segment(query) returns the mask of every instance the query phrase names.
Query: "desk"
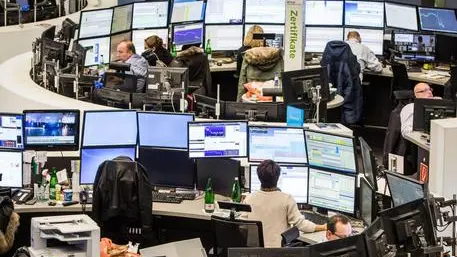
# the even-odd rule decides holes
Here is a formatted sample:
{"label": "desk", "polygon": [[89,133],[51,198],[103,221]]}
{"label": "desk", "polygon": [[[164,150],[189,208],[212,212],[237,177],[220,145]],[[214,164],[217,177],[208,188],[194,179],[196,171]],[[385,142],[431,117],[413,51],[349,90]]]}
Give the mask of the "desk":
{"label": "desk", "polygon": [[[343,105],[344,99],[343,97],[337,94],[336,94],[334,99],[329,102],[327,102],[327,109],[331,109],[339,107]],[[258,101],[249,100],[251,99],[247,98],[246,93],[242,95],[242,102],[251,103],[255,103]]]}
{"label": "desk", "polygon": [[229,63],[224,63],[220,66],[217,65],[216,62],[211,62],[210,65],[210,71],[213,72],[217,72],[232,71],[236,71],[236,61]]}
{"label": "desk", "polygon": [[413,132],[405,134],[404,137],[404,138],[418,146],[423,149],[430,151],[430,145],[425,138],[422,137],[422,133],[415,131],[413,131]]}
{"label": "desk", "polygon": [[[425,82],[430,84],[441,85],[443,86],[449,79],[451,77],[442,76],[434,75],[436,76],[429,75],[424,72],[408,72],[408,78],[411,80],[421,82]],[[369,71],[368,70],[364,71],[364,74],[393,78],[393,72],[390,70],[390,66],[386,66],[388,67],[383,68],[382,72],[380,73]]]}

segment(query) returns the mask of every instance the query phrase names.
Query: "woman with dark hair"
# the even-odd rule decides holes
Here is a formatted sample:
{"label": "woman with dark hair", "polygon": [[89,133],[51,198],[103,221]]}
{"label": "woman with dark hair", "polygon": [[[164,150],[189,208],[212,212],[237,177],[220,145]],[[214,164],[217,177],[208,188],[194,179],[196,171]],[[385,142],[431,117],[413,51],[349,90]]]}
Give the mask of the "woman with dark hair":
{"label": "woman with dark hair", "polygon": [[264,243],[265,247],[281,247],[281,234],[292,226],[296,226],[301,232],[308,232],[323,231],[327,229],[325,225],[317,225],[305,219],[298,209],[298,207],[293,197],[287,193],[281,192],[277,185],[281,170],[279,166],[272,160],[265,160],[257,167],[257,174],[261,184],[261,190],[247,196],[244,202],[252,207],[252,212],[246,214],[248,219],[261,221],[263,227]]}
{"label": "woman with dark hair", "polygon": [[145,39],[144,45],[146,51],[143,52],[142,55],[148,62],[150,66],[168,66],[173,60],[173,58],[169,52],[163,45],[163,40],[159,37],[155,35],[154,35]]}

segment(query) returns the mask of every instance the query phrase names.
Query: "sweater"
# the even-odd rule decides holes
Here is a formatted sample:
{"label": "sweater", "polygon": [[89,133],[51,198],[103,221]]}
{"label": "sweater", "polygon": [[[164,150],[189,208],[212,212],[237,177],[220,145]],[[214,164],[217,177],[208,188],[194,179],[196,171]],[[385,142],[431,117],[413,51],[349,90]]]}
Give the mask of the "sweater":
{"label": "sweater", "polygon": [[279,191],[259,191],[247,196],[244,202],[247,204],[251,205],[252,211],[251,213],[247,213],[242,217],[252,220],[261,221],[263,226],[264,246],[267,247],[281,247],[281,234],[292,226],[296,226],[301,232],[314,232],[316,226],[313,222],[307,221],[300,212],[296,203],[292,196],[286,193]]}

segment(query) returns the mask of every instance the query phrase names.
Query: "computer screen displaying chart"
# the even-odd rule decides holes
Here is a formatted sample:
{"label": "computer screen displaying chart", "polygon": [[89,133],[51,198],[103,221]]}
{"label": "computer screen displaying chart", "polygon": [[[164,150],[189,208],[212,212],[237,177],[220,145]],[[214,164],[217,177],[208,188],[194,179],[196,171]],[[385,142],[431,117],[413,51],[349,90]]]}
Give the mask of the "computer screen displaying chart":
{"label": "computer screen displaying chart", "polygon": [[305,25],[343,25],[343,1],[311,1],[307,0],[306,2],[306,6]]}
{"label": "computer screen displaying chart", "polygon": [[444,9],[432,8],[418,7],[421,29],[423,30],[439,32],[457,33],[457,21],[456,14],[454,9]]}

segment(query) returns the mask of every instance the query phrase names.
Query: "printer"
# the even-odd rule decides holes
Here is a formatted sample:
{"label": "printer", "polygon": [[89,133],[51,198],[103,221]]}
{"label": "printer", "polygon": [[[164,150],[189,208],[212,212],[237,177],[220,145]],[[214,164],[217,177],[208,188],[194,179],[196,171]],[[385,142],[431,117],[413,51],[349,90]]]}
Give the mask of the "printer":
{"label": "printer", "polygon": [[[51,257],[56,256],[63,257],[67,256],[80,257],[88,257],[99,256],[100,229],[96,223],[88,215],[66,215],[62,216],[52,216],[31,218],[31,246],[29,249],[32,257]],[[52,246],[48,246],[48,240],[53,239]]]}

